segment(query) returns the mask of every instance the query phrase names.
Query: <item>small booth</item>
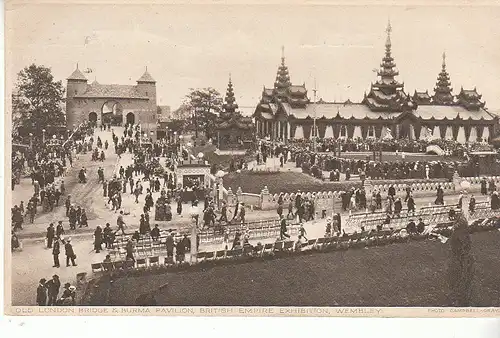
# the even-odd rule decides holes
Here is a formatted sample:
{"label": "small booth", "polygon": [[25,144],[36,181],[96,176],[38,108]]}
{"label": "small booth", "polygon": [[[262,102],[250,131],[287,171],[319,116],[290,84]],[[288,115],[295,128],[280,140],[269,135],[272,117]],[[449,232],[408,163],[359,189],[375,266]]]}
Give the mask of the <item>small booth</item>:
{"label": "small booth", "polygon": [[210,175],[210,165],[199,162],[194,162],[184,161],[178,165],[176,169],[177,182],[177,186],[185,189],[181,196],[184,201],[192,201],[196,196],[196,199],[201,200],[205,197],[205,192],[210,188],[211,182],[208,176]]}

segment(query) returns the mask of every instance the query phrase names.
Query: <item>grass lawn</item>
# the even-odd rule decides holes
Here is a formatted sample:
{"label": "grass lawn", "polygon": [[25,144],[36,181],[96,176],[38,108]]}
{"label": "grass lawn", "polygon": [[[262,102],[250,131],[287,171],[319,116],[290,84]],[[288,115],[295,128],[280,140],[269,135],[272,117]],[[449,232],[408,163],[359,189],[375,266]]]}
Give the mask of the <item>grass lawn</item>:
{"label": "grass lawn", "polygon": [[[93,300],[93,305],[108,305],[115,306],[134,305],[139,290],[143,292],[152,291],[167,283],[167,287],[155,295],[158,305],[195,306],[449,306],[446,272],[449,256],[449,245],[436,241],[420,241],[363,249],[352,249],[345,252],[315,253],[272,260],[214,267],[204,271],[169,273],[169,274],[122,278],[114,281],[110,290],[110,304],[105,304],[97,298]],[[474,284],[473,306],[500,306],[500,265],[498,260],[500,239],[500,231],[473,233],[472,238],[476,272]],[[101,295],[106,294],[108,283],[101,285]]]}
{"label": "grass lawn", "polygon": [[321,181],[303,173],[287,171],[281,172],[244,172],[238,173],[229,173],[223,177],[224,187],[229,188],[230,186],[234,193],[240,186],[243,192],[250,193],[259,193],[266,185],[271,193],[296,193],[298,190],[310,192],[344,190],[349,189],[354,186],[361,186],[361,182],[339,182]]}

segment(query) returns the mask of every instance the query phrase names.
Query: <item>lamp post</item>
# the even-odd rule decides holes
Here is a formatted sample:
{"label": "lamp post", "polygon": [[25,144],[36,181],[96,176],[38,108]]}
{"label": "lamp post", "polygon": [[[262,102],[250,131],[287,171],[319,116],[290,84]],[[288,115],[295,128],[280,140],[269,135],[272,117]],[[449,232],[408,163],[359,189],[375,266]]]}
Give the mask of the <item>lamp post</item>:
{"label": "lamp post", "polygon": [[179,152],[181,161],[183,161],[183,149],[182,145],[183,135],[179,135],[178,140],[179,138]]}
{"label": "lamp post", "polygon": [[42,129],[42,143],[45,144],[45,136],[46,130],[44,129]]}
{"label": "lamp post", "polygon": [[216,189],[216,198],[217,208],[220,209],[220,201],[221,189],[223,177],[225,175],[224,171],[220,170],[218,171],[217,171],[215,175],[217,180]]}
{"label": "lamp post", "polygon": [[191,212],[190,212],[192,220],[191,237],[190,260],[191,264],[192,262],[196,262],[197,258],[197,250],[198,224],[198,219],[199,209],[197,205],[195,205],[191,207]]}
{"label": "lamp post", "polygon": [[33,148],[33,133],[30,132],[29,134],[30,138],[30,148]]}

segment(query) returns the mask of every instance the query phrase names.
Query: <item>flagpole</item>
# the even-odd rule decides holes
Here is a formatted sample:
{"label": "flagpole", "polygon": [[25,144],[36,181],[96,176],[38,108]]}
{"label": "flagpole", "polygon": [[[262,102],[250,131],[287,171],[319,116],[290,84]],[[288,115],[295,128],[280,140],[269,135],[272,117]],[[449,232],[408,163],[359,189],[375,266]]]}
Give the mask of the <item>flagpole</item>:
{"label": "flagpole", "polygon": [[316,94],[317,90],[316,85],[316,78],[314,81],[313,98],[314,104],[313,102],[314,111],[313,130],[313,151],[316,152],[316,139],[317,135],[316,128],[316,121],[317,117],[316,106]]}

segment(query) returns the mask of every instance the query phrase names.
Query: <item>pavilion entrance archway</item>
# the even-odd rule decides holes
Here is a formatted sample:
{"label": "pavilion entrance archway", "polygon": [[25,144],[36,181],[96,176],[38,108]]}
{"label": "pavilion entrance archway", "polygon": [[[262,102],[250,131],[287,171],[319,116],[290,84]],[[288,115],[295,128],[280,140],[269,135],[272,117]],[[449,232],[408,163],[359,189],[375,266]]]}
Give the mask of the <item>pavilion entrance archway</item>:
{"label": "pavilion entrance archway", "polygon": [[127,125],[131,125],[135,124],[135,115],[131,112],[129,112],[126,116],[126,123]]}
{"label": "pavilion entrance archway", "polygon": [[96,112],[90,112],[88,117],[89,123],[93,125],[95,127],[97,125],[97,121],[98,117]]}
{"label": "pavilion entrance archway", "polygon": [[123,107],[119,102],[112,100],[109,101],[106,101],[103,105],[101,109],[102,119],[102,123],[107,124],[116,125],[114,126],[119,126],[123,124]]}

